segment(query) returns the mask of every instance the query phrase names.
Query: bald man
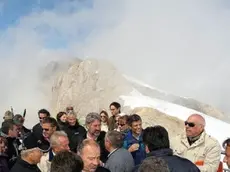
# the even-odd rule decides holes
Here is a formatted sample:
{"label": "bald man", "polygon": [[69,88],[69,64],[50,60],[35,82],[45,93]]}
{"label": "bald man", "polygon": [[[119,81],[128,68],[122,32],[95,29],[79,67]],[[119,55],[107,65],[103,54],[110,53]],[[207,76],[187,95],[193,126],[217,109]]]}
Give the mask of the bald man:
{"label": "bald man", "polygon": [[205,133],[205,120],[201,115],[197,114],[193,114],[189,116],[189,117],[185,122],[185,131],[184,133],[177,136],[171,140],[171,147],[173,150],[175,155],[177,155],[188,159],[198,166],[201,172],[216,172],[219,166],[221,153],[221,147],[217,140]]}

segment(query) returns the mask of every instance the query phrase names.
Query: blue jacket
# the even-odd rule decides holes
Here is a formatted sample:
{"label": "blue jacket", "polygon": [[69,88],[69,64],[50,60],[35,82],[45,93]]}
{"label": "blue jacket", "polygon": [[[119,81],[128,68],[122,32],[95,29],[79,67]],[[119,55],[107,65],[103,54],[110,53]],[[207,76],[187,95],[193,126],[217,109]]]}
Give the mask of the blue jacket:
{"label": "blue jacket", "polygon": [[146,157],[145,146],[143,142],[142,135],[142,133],[139,138],[140,139],[136,139],[132,134],[132,131],[131,130],[125,135],[123,147],[128,150],[131,145],[136,143],[139,144],[139,149],[136,151],[130,153],[132,154],[134,161],[135,165],[139,165],[145,158]]}

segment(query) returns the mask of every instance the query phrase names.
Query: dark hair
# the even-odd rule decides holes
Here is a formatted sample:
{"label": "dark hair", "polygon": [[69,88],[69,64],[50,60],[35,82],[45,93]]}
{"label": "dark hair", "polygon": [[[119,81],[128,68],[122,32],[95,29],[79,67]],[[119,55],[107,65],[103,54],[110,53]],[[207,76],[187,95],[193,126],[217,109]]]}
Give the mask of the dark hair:
{"label": "dark hair", "polygon": [[45,123],[49,123],[51,126],[52,127],[56,127],[58,130],[58,124],[55,118],[51,117],[47,117],[45,118],[44,118],[42,123],[45,124]]}
{"label": "dark hair", "polygon": [[104,113],[106,117],[106,122],[108,126],[109,124],[109,117],[108,113],[104,110],[103,109],[100,113],[100,116],[103,112]]}
{"label": "dark hair", "polygon": [[7,120],[2,123],[2,127],[1,130],[4,134],[8,135],[9,134],[9,130],[13,130],[13,126],[17,126],[16,125],[12,119],[8,119],[10,120]]}
{"label": "dark hair", "polygon": [[4,144],[6,147],[8,143],[6,138],[2,136],[0,136],[0,144],[4,143]]}
{"label": "dark hair", "polygon": [[118,120],[121,121],[119,120],[124,121],[125,121],[127,124],[129,116],[127,115],[122,115],[124,116],[120,116]]}
{"label": "dark hair", "polygon": [[108,131],[106,135],[106,137],[110,142],[113,148],[121,148],[123,146],[124,138],[123,134],[117,131],[113,130],[114,131]]}
{"label": "dark hair", "polygon": [[230,138],[229,138],[225,140],[222,144],[223,148],[230,147]]}
{"label": "dark hair", "polygon": [[42,114],[46,114],[47,117],[50,117],[50,112],[48,110],[44,109],[40,109],[38,112],[38,114],[39,116],[42,112]]}
{"label": "dark hair", "polygon": [[158,125],[158,126],[151,127],[147,127],[144,131],[143,134],[143,141],[148,148],[150,152],[156,150],[167,148],[169,148],[170,147],[169,138],[167,130],[163,127]]}
{"label": "dark hair", "polygon": [[121,113],[120,109],[121,107],[121,105],[117,102],[112,102],[109,107],[113,106],[117,109],[119,109],[119,113]]}
{"label": "dark hair", "polygon": [[151,156],[147,158],[146,158],[139,167],[138,170],[138,172],[154,172],[152,171],[157,172],[170,172],[168,165],[165,160],[159,157]]}
{"label": "dark hair", "polygon": [[64,151],[57,153],[54,157],[51,164],[51,172],[81,172],[83,170],[83,166],[84,166],[83,162],[80,156],[78,156],[78,155],[68,151]]}
{"label": "dark hair", "polygon": [[140,116],[136,114],[133,114],[128,117],[128,121],[127,122],[129,126],[133,126],[132,125],[133,122],[142,121],[142,120]]}
{"label": "dark hair", "polygon": [[57,121],[58,122],[62,121],[60,119],[63,115],[67,115],[67,113],[65,112],[59,112],[56,117]]}

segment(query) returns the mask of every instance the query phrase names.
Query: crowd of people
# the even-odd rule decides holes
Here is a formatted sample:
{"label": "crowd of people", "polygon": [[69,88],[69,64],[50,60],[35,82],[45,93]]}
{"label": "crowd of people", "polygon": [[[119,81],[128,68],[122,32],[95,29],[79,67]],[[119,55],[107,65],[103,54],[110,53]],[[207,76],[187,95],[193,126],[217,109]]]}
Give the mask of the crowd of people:
{"label": "crowd of people", "polygon": [[[39,124],[34,125],[32,129],[27,129],[24,125],[25,115],[15,114],[11,111],[5,112],[1,128],[0,143],[0,172],[151,172],[223,172],[223,166],[221,159],[222,148],[219,142],[214,138],[206,133],[205,128],[205,118],[198,114],[191,114],[188,119],[184,122],[185,132],[181,131],[182,134],[170,138],[167,129],[160,125],[150,126],[144,129],[142,126],[142,118],[137,114],[128,115],[121,112],[121,105],[117,102],[112,102],[109,107],[111,116],[105,109],[98,113],[92,112],[86,115],[84,124],[79,123],[78,119],[73,107],[68,107],[63,111],[58,113],[54,119],[47,109],[42,109],[38,111]],[[230,168],[230,139],[226,139],[222,145],[225,154],[224,161]]]}

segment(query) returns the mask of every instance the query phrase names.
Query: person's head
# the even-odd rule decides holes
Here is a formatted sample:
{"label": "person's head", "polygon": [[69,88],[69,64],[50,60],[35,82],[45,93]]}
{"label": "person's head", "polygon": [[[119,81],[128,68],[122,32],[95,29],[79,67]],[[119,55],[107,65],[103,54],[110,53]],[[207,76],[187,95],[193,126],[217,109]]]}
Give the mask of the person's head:
{"label": "person's head", "polygon": [[119,114],[120,112],[121,114],[120,108],[121,110],[121,105],[117,102],[112,102],[109,107],[112,115],[115,116]]}
{"label": "person's head", "polygon": [[103,109],[100,113],[101,121],[102,122],[107,124],[108,126],[108,121],[109,117],[107,112],[104,110]]}
{"label": "person's head", "polygon": [[201,115],[197,114],[193,114],[188,117],[188,118],[185,122],[185,128],[187,137],[195,137],[199,135],[204,131],[205,125],[205,120]]}
{"label": "person's head", "polygon": [[42,123],[44,118],[49,117],[50,117],[50,115],[49,111],[48,111],[45,109],[41,109],[38,111],[38,115],[40,122],[41,123]]}
{"label": "person's head", "polygon": [[67,115],[66,112],[59,112],[56,117],[57,121],[59,122],[66,123],[67,119]]}
{"label": "person's head", "polygon": [[118,127],[121,132],[123,132],[129,128],[128,122],[127,124],[128,118],[129,116],[128,115],[124,115],[124,116],[119,117],[118,122]]}
{"label": "person's head", "polygon": [[57,130],[58,126],[57,121],[56,122],[55,118],[51,117],[47,117],[45,118],[44,118],[42,123],[43,135],[45,138],[50,138],[53,133]]}
{"label": "person's head", "polygon": [[66,112],[67,114],[70,113],[74,112],[74,110],[73,106],[70,106],[66,107]]}
{"label": "person's head", "polygon": [[40,149],[36,147],[37,148],[33,148],[24,150],[21,151],[21,158],[27,162],[31,164],[37,165],[40,161],[41,158],[43,154],[41,150]]}
{"label": "person's head", "polygon": [[6,153],[7,147],[7,139],[2,136],[0,136],[0,154],[5,153]]}
{"label": "person's head", "polygon": [[2,125],[1,131],[9,137],[15,138],[19,136],[19,131],[17,125],[12,121],[14,120],[7,120],[3,122]]}
{"label": "person's head", "polygon": [[117,131],[113,130],[114,131],[108,131],[105,137],[105,148],[110,152],[114,150],[114,149],[121,148],[123,145],[124,139],[123,134]]}
{"label": "person's head", "polygon": [[84,165],[84,171],[87,172],[95,172],[96,168],[99,166],[100,162],[100,146],[94,140],[90,139],[85,139],[78,147],[78,153],[81,157],[83,161]]}
{"label": "person's head", "polygon": [[78,125],[77,116],[75,112],[69,112],[67,115],[67,121],[70,126],[75,126],[77,123]]}
{"label": "person's head", "polygon": [[223,162],[227,164],[228,168],[230,168],[230,138],[226,139],[223,143],[223,147],[225,150],[225,156]]}
{"label": "person's head", "polygon": [[17,114],[13,117],[13,121],[17,126],[19,130],[20,131],[21,131],[24,123],[24,118],[21,116],[23,115]]}
{"label": "person's head", "polygon": [[63,151],[68,151],[70,150],[69,145],[69,140],[67,134],[63,131],[56,131],[51,135],[50,140],[50,145],[53,151],[56,153]]}
{"label": "person's head", "polygon": [[166,129],[163,127],[158,125],[153,127],[148,127],[144,130],[143,135],[143,141],[146,146],[146,152],[148,153],[152,151],[167,148],[171,147],[170,146],[168,133]]}
{"label": "person's head", "polygon": [[151,156],[147,158],[146,158],[139,167],[138,170],[138,172],[170,172],[167,162],[163,159],[159,157]]}
{"label": "person's head", "polygon": [[115,122],[117,128],[118,126],[118,121],[120,117],[119,113],[116,117],[115,115]]}
{"label": "person's head", "polygon": [[95,112],[90,112],[92,113],[89,113],[86,117],[85,123],[88,130],[88,133],[92,135],[93,136],[98,137],[100,135],[101,129],[101,119],[99,114]]}
{"label": "person's head", "polygon": [[49,172],[81,172],[83,169],[83,162],[80,156],[77,155],[72,152],[67,151],[63,151],[58,153],[57,153],[54,157],[51,164],[51,171]]}
{"label": "person's head", "polygon": [[3,119],[6,120],[12,120],[14,116],[13,112],[9,111],[10,110],[7,110],[4,115]]}
{"label": "person's head", "polygon": [[140,116],[136,114],[132,114],[134,115],[130,115],[128,119],[128,126],[129,124],[131,131],[132,129],[132,133],[136,134],[138,134],[136,135],[141,134],[142,130],[142,120]]}

